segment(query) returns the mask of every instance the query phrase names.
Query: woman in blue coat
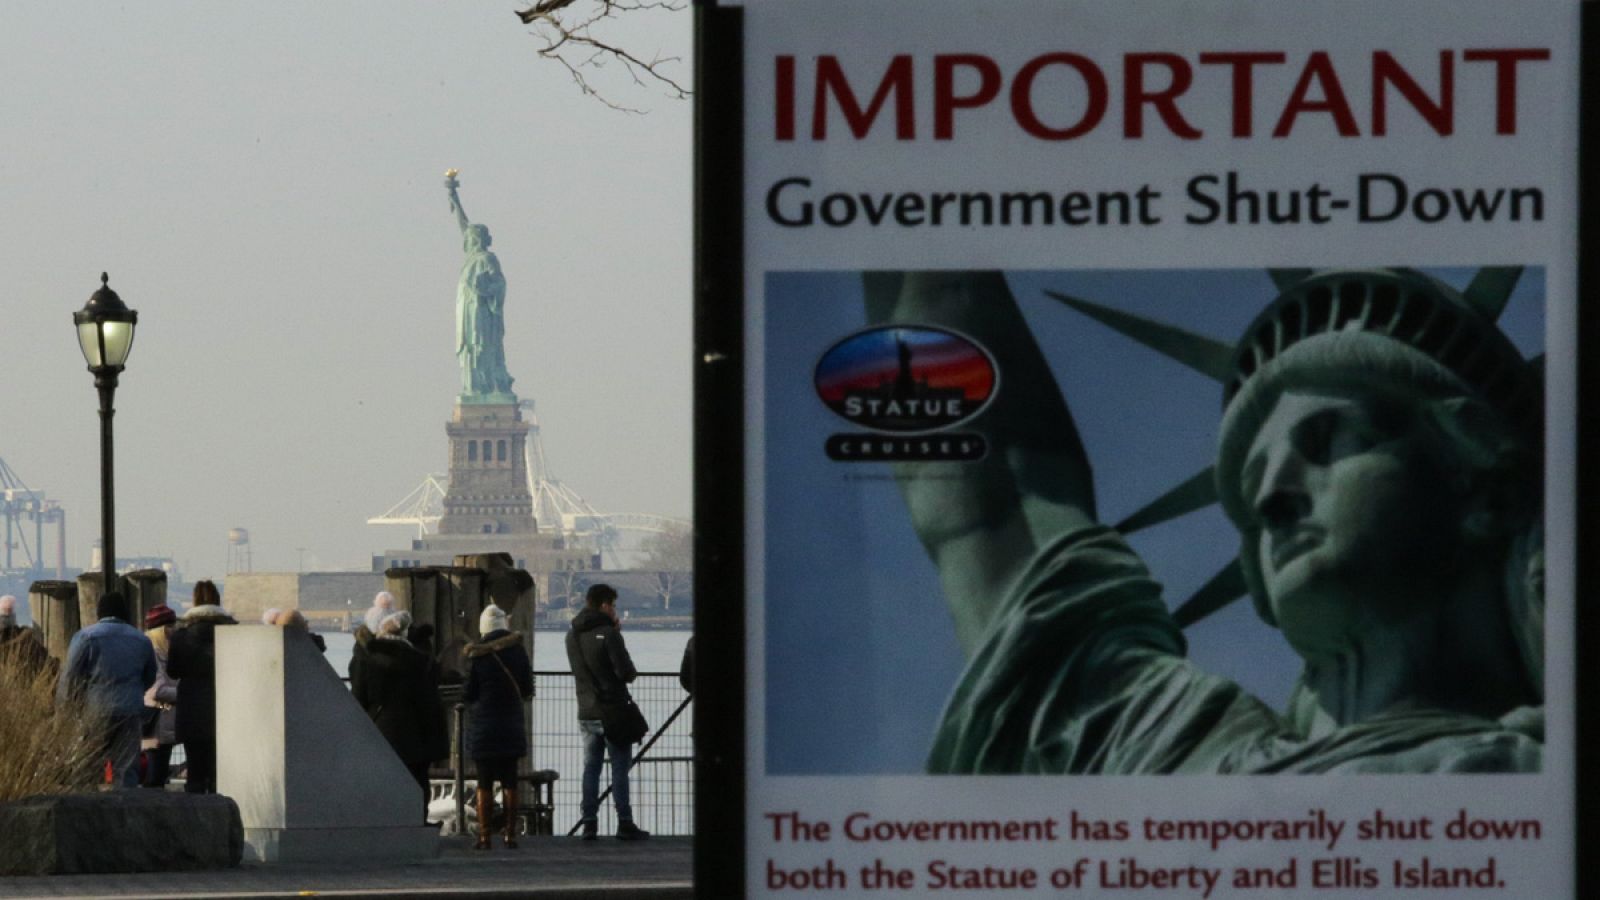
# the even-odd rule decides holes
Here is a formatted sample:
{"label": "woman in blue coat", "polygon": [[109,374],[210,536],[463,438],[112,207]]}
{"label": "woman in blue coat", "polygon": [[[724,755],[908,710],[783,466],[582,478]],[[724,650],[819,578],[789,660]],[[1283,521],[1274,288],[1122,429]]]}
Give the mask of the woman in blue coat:
{"label": "woman in blue coat", "polygon": [[517,762],[528,754],[528,730],[523,701],[533,694],[531,663],[521,635],[509,632],[506,613],[492,603],[484,608],[479,621],[481,642],[467,644],[465,654],[470,664],[465,690],[468,716],[464,746],[477,771],[476,811],[478,820],[478,834],[475,849],[490,849],[490,816],[493,804],[493,784],[498,781],[502,788],[502,804],[505,814],[504,841],[507,848],[515,848],[515,812],[518,805]]}

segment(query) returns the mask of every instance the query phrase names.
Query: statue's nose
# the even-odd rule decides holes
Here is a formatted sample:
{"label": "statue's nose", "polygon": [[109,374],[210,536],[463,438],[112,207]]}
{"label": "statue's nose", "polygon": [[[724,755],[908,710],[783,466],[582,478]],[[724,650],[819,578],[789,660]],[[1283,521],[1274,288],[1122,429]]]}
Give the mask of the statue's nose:
{"label": "statue's nose", "polygon": [[1258,520],[1269,531],[1288,527],[1305,518],[1310,512],[1311,502],[1305,486],[1305,461],[1292,445],[1285,442],[1277,447],[1270,453],[1253,503]]}
{"label": "statue's nose", "polygon": [[1257,501],[1256,510],[1258,519],[1269,532],[1280,530],[1290,527],[1304,519],[1310,513],[1310,498],[1302,490],[1279,488],[1268,492]]}

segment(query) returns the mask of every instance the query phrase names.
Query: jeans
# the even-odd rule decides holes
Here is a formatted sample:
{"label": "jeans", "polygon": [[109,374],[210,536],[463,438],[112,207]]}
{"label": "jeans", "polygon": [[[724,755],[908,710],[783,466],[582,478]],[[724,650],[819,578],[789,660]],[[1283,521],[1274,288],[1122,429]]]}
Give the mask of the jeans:
{"label": "jeans", "polygon": [[628,773],[632,758],[632,745],[619,743],[606,739],[602,722],[598,720],[579,720],[584,743],[584,766],[582,780],[581,819],[586,822],[597,821],[599,805],[599,779],[603,755],[608,753],[610,758],[612,799],[619,823],[633,822],[629,793]]}

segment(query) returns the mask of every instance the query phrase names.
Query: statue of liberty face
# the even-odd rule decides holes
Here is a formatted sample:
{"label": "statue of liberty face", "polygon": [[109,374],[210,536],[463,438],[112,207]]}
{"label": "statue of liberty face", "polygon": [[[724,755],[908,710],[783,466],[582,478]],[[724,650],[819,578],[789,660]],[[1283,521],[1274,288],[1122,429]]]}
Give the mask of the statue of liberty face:
{"label": "statue of liberty face", "polygon": [[492,241],[488,228],[480,224],[471,224],[466,230],[464,238],[465,250],[471,252],[485,250],[491,245]]}
{"label": "statue of liberty face", "polygon": [[1293,647],[1305,658],[1343,651],[1366,630],[1396,622],[1442,601],[1449,566],[1459,557],[1461,501],[1426,448],[1419,410],[1386,398],[1288,391],[1280,396],[1251,444],[1243,465],[1241,484],[1260,535],[1256,546],[1264,590],[1274,617]]}

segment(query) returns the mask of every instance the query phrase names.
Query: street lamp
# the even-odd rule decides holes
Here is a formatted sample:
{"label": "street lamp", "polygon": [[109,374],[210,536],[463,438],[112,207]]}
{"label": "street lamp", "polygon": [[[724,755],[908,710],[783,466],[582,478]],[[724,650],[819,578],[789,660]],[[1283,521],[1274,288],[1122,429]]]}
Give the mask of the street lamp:
{"label": "street lamp", "polygon": [[100,401],[101,438],[102,592],[107,594],[114,589],[114,569],[115,563],[113,497],[113,395],[132,346],[137,316],[108,285],[108,275],[102,272],[102,285],[89,299],[84,308],[74,313],[79,343],[89,371],[94,375]]}

